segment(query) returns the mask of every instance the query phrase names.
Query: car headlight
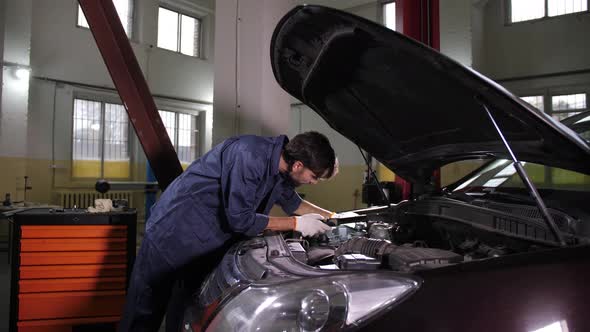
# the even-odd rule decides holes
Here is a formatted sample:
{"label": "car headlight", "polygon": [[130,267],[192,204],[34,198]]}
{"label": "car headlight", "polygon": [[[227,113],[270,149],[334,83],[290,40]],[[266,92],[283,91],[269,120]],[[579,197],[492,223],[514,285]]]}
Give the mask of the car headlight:
{"label": "car headlight", "polygon": [[401,300],[418,288],[421,282],[414,277],[408,277],[397,274],[379,272],[381,273],[365,273],[341,274],[325,277],[310,278],[270,285],[250,285],[223,306],[207,327],[207,331],[316,331],[340,329],[358,325]]}

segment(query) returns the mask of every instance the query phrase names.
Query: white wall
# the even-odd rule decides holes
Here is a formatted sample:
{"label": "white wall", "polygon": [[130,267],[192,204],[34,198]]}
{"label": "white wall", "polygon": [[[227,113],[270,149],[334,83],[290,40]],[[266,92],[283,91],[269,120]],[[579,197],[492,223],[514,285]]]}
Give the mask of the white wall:
{"label": "white wall", "polygon": [[[55,0],[53,1],[36,1],[33,10],[33,33],[31,54],[36,76],[103,86],[114,87],[89,29],[76,28],[77,0]],[[158,1],[153,0],[136,1],[136,12],[144,16],[137,15],[137,24],[134,24],[135,31],[132,37],[132,45],[139,63],[147,79],[152,93],[212,103],[213,76],[212,65],[212,47],[208,47],[207,59],[199,59],[157,48],[157,15]],[[212,39],[214,25],[205,21],[205,29],[209,36],[208,40]],[[212,15],[201,10],[201,15]]]}
{"label": "white wall", "polygon": [[590,15],[586,13],[560,16],[542,20],[516,23],[508,26],[505,22],[505,14],[504,1],[488,1],[485,7],[484,24],[483,60],[480,69],[483,73],[495,79],[502,79],[515,77],[572,71],[586,69],[590,69],[590,44],[588,40],[588,32],[590,32]]}
{"label": "white wall", "polygon": [[[114,100],[118,100],[112,81],[89,29],[76,27],[77,11],[77,0],[54,0],[52,1],[36,1],[31,13],[32,21],[31,62],[34,77],[30,96],[31,112],[29,135],[32,140],[29,145],[34,148],[33,158],[43,158],[68,159],[70,154],[69,150],[71,130],[71,119],[74,96],[81,91],[85,93],[101,95],[111,95]],[[213,68],[214,8],[211,0],[193,1],[163,1],[176,5],[172,8],[202,17],[204,36],[204,58],[200,59],[157,48],[157,28],[158,0],[142,0],[135,2],[135,14],[131,44],[152,93],[159,104],[168,100],[181,99],[186,110],[204,111],[210,127],[202,140],[208,149],[211,143],[211,105],[213,98]],[[56,132],[55,138],[61,141],[56,143],[55,155],[51,154],[51,140],[46,135],[51,132]],[[104,90],[80,87],[80,84],[106,88]],[[51,121],[55,116],[56,122],[54,130]],[[55,84],[55,80],[72,84]],[[56,115],[48,116],[55,111]],[[52,100],[55,92],[56,100]]]}
{"label": "white wall", "polygon": [[378,2],[374,1],[375,2],[371,2],[354,6],[355,7],[349,7],[344,10],[353,14],[367,19],[378,23],[382,23],[382,10],[381,6]]}
{"label": "white wall", "polygon": [[484,54],[483,47],[483,38],[485,3],[487,1],[480,1],[472,6],[471,17],[471,32],[472,30],[471,38],[472,42],[471,46],[472,54],[472,67],[478,71],[482,66],[483,58]]}
{"label": "white wall", "polygon": [[465,66],[472,66],[472,39],[471,18],[472,0],[455,0],[451,1],[441,1],[439,14],[440,24],[440,52],[452,58]]}
{"label": "white wall", "polygon": [[231,0],[218,1],[216,9],[217,15],[216,25],[217,29],[215,74],[214,119],[214,142],[218,143],[230,136],[242,134],[250,134],[272,136],[287,132],[289,127],[290,96],[276,83],[270,62],[270,40],[277,23],[296,4],[291,0]]}
{"label": "white wall", "polygon": [[[4,24],[0,24],[0,59],[4,60],[4,42],[5,38],[4,29]],[[5,13],[5,1],[0,1],[0,16],[4,21]],[[1,101],[2,95],[2,88],[0,88],[0,115],[2,112],[2,105]],[[3,82],[4,69],[3,67],[1,71],[0,69],[0,82]]]}
{"label": "white wall", "polygon": [[6,0],[3,5],[3,37],[3,54],[2,85],[0,123],[0,156],[11,157],[27,157],[27,121],[29,86],[29,82],[15,77],[14,73],[18,66],[28,67],[30,61],[31,17],[27,15],[31,10],[33,0]]}
{"label": "white wall", "polygon": [[[291,125],[289,129],[288,135],[292,137],[299,133],[307,131],[317,131],[322,133],[328,137],[339,159],[340,164],[344,166],[364,164],[363,158],[360,154],[358,147],[349,140],[334,130],[316,113],[307,106],[300,104],[292,105],[291,120]],[[362,178],[359,175],[359,182]]]}
{"label": "white wall", "polygon": [[474,12],[474,17],[481,17],[480,23],[475,28],[478,37],[477,44],[474,44],[474,68],[496,81],[518,96],[541,95],[545,96],[545,111],[550,109],[551,96],[561,94],[586,93],[590,97],[590,43],[588,43],[588,32],[590,32],[590,13],[579,13],[511,24],[507,24],[505,14],[506,10],[504,1],[487,1]]}
{"label": "white wall", "polygon": [[[0,26],[2,59],[6,62],[30,65],[32,78],[27,86],[17,86],[10,67],[4,66],[1,77],[3,85],[0,127],[0,156],[3,162],[0,166],[0,192],[12,192],[14,198],[22,199],[23,176],[28,175],[33,187],[30,198],[47,204],[52,190],[62,187],[88,186],[88,182],[71,179],[71,150],[73,99],[77,97],[97,98],[109,102],[120,102],[119,98],[89,29],[76,27],[78,2],[74,0],[37,1],[33,0],[9,0],[0,2]],[[130,40],[137,59],[159,108],[198,114],[201,122],[199,142],[202,153],[210,148],[212,127],[213,76],[214,0],[135,0],[133,34]],[[160,3],[185,13],[197,16],[202,19],[204,53],[202,58],[195,58],[157,48],[157,16]],[[145,157],[132,131],[130,155],[132,160],[131,179],[144,181]]]}

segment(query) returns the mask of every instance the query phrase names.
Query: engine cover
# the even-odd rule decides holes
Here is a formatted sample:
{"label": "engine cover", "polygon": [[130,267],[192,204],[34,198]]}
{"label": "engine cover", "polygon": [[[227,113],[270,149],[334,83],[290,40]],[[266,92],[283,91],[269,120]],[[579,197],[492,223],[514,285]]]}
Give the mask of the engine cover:
{"label": "engine cover", "polygon": [[463,261],[463,256],[450,251],[431,248],[409,247],[400,246],[393,248],[384,257],[392,270],[405,271],[413,271],[421,269],[435,268],[440,266]]}
{"label": "engine cover", "polygon": [[409,272],[421,269],[426,269],[459,262],[464,260],[463,256],[450,251],[432,248],[417,247],[410,245],[397,246],[385,240],[362,238],[358,237],[350,240],[342,244],[336,251],[336,260],[339,260],[341,256],[345,256],[348,254],[359,254],[374,258],[384,266],[387,266],[390,270]]}

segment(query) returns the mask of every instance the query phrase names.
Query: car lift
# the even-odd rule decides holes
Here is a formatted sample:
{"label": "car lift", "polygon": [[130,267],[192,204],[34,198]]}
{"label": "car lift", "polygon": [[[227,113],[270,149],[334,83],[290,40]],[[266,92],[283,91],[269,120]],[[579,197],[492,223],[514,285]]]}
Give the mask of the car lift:
{"label": "car lift", "polygon": [[80,5],[86,17],[91,31],[115,86],[119,94],[151,167],[162,191],[183,171],[173,146],[162,122],[154,101],[125,31],[124,30],[112,1],[108,0],[79,0]]}

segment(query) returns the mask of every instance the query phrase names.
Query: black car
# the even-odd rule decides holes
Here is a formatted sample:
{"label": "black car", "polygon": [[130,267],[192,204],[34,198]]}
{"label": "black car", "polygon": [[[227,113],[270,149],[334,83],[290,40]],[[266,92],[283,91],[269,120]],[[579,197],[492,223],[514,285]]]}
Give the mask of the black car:
{"label": "black car", "polygon": [[[283,234],[267,234],[236,244],[224,257],[185,312],[183,328],[187,331],[333,331],[337,330],[404,331],[590,331],[590,175],[590,143],[570,129],[527,104],[492,81],[425,46],[402,35],[354,15],[318,6],[301,6],[288,13],[279,23],[272,38],[271,59],[275,77],[283,88],[318,113],[332,127],[396,173],[414,184],[414,199],[357,211],[346,218],[331,221],[337,225],[324,237],[309,240]],[[439,190],[433,185],[432,173],[445,164],[474,159],[485,161],[482,166],[458,182]],[[588,132],[588,116],[580,116],[569,123],[573,128]]]}

